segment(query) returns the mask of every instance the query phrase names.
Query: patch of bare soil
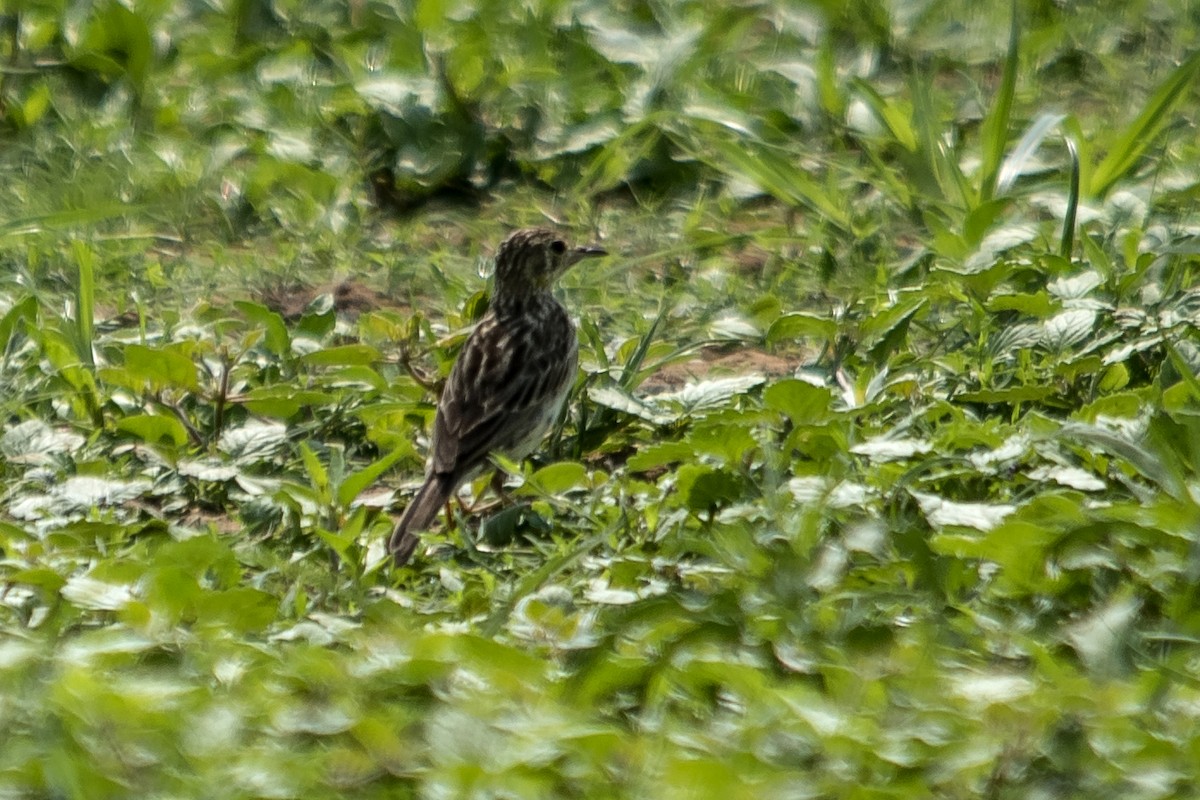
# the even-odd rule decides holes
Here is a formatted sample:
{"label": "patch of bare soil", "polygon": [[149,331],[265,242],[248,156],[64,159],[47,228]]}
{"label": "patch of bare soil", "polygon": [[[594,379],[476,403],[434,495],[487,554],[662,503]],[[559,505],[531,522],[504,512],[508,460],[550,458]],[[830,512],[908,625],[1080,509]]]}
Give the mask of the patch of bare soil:
{"label": "patch of bare soil", "polygon": [[756,374],[772,377],[780,377],[794,374],[798,368],[810,360],[802,354],[792,354],[786,357],[771,354],[755,348],[741,348],[734,350],[714,346],[701,349],[692,359],[667,365],[644,381],[640,389],[649,394],[679,389],[687,383],[715,377]]}
{"label": "patch of bare soil", "polygon": [[273,287],[263,290],[260,294],[259,301],[291,322],[298,319],[315,299],[324,294],[331,294],[336,313],[353,319],[363,312],[385,308],[401,310],[409,310],[406,306],[363,284],[352,280],[344,280],[335,284],[311,287],[295,284]]}

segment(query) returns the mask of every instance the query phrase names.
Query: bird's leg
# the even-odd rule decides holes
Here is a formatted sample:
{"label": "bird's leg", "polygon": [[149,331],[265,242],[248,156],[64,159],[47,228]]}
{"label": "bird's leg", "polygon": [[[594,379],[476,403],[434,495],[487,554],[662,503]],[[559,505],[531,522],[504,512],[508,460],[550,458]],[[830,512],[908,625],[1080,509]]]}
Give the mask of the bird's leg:
{"label": "bird's leg", "polygon": [[[503,472],[497,468],[493,474],[488,486],[481,490],[474,498],[468,507],[459,497],[458,501],[460,508],[466,515],[475,516],[489,512],[500,506],[511,504],[511,499],[504,488]],[[486,503],[482,502],[483,495],[490,487],[497,496],[497,500]]]}
{"label": "bird's leg", "polygon": [[490,485],[493,491],[497,496],[502,504],[511,504],[512,500],[507,493],[504,487],[504,476],[501,470],[495,470]]}

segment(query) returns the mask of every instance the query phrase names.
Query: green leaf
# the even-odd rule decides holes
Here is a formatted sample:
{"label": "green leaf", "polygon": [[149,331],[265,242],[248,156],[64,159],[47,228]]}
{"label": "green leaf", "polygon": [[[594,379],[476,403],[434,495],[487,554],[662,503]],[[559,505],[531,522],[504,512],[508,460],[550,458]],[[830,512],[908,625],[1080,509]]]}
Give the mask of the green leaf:
{"label": "green leaf", "polygon": [[838,74],[835,48],[833,42],[834,37],[829,36],[824,39],[817,54],[816,63],[817,82],[822,109],[831,120],[840,120],[844,119],[846,102],[842,90],[844,82]]}
{"label": "green leaf", "polygon": [[709,512],[732,503],[742,498],[745,488],[743,479],[727,470],[702,465],[686,464],[678,470],[676,484],[678,492],[688,510],[700,512]]}
{"label": "green leaf", "polygon": [[1142,154],[1153,145],[1167,123],[1168,115],[1181,100],[1186,97],[1191,84],[1200,68],[1200,50],[1197,50],[1179,66],[1155,92],[1136,119],[1110,146],[1107,154],[1091,174],[1087,194],[1092,197],[1103,197],[1115,183],[1128,175],[1137,164]]}
{"label": "green leaf", "polygon": [[782,315],[773,322],[767,332],[766,337],[767,344],[773,346],[782,341],[790,341],[804,337],[818,338],[824,340],[831,340],[837,335],[837,324],[834,320],[814,314],[799,312]]}
{"label": "green leaf", "polygon": [[303,355],[299,358],[302,363],[312,366],[359,366],[375,364],[382,360],[382,356],[377,349],[369,345],[353,344],[320,349]]}
{"label": "green leaf", "polygon": [[1040,401],[1053,396],[1056,391],[1050,386],[1017,386],[1003,389],[989,389],[961,392],[954,395],[954,400],[958,402],[981,403],[1005,403],[1010,404]]}
{"label": "green leaf", "polygon": [[843,230],[850,230],[850,216],[848,210],[834,198],[845,198],[844,194],[832,194],[781,153],[766,145],[729,136],[726,130],[698,140],[699,134],[689,137],[677,137],[676,142],[694,157],[725,174],[730,174],[751,183],[780,201],[796,207],[807,207],[819,213],[824,220]]}
{"label": "green leaf", "polygon": [[665,412],[641,400],[630,393],[612,385],[588,387],[587,397],[594,403],[609,409],[630,414],[655,424],[664,425],[678,420],[678,415]]}
{"label": "green leaf", "polygon": [[120,203],[109,203],[97,202],[82,208],[28,216],[0,222],[0,241],[12,238],[33,236],[49,232],[67,230],[94,225],[105,220],[124,218],[145,211],[145,207]]}
{"label": "green leaf", "polygon": [[995,313],[1003,311],[1016,311],[1026,315],[1041,318],[1049,317],[1058,310],[1056,304],[1052,302],[1047,292],[1043,290],[1033,294],[1001,294],[989,296],[986,306],[989,312]]}
{"label": "green leaf", "polygon": [[673,463],[689,461],[695,457],[695,450],[686,442],[662,441],[654,444],[641,450],[629,458],[625,465],[632,472],[644,472]]}
{"label": "green leaf", "polygon": [[1116,392],[1125,388],[1130,383],[1130,374],[1128,368],[1122,363],[1118,363],[1107,368],[1102,375],[1097,388],[1100,392],[1107,393]]}
{"label": "green leaf", "polygon": [[269,351],[278,356],[285,357],[290,354],[291,343],[285,322],[282,316],[260,304],[247,301],[238,301],[233,304],[249,321],[262,326],[266,334],[265,343]]}
{"label": "green leaf", "polygon": [[979,203],[968,215],[963,227],[963,240],[968,247],[974,248],[980,244],[995,222],[1008,207],[1009,203],[1008,199],[996,199]]}
{"label": "green leaf", "polygon": [[540,492],[546,495],[559,495],[573,489],[587,486],[587,470],[582,463],[568,461],[555,463],[536,470],[530,478],[530,483]]}
{"label": "green leaf", "polygon": [[312,487],[319,498],[326,500],[330,498],[330,480],[329,473],[316,454],[306,442],[300,442],[300,450],[305,469],[309,476]]}
{"label": "green leaf", "polygon": [[822,386],[815,386],[805,381],[797,379],[783,379],[769,386],[764,390],[763,397],[764,406],[784,414],[797,426],[813,424],[823,422],[830,416],[833,397],[832,390]]}
{"label": "green leaf", "polygon": [[123,417],[116,420],[114,424],[117,430],[128,433],[150,444],[157,444],[164,441],[177,447],[181,447],[187,444],[189,437],[186,429],[181,422],[173,417],[155,414],[143,414]]}
{"label": "green leaf", "polygon": [[247,409],[256,414],[281,419],[288,419],[294,416],[302,409],[318,409],[325,406],[335,405],[340,398],[337,394],[325,391],[306,389],[298,389],[289,385],[274,385],[270,386],[257,387],[244,395],[241,402]]}
{"label": "green leaf", "polygon": [[1062,351],[1087,339],[1095,327],[1097,318],[1096,312],[1091,309],[1080,308],[1064,310],[1043,322],[1042,340],[1044,345],[1054,351]]}
{"label": "green leaf", "polygon": [[1064,259],[1069,260],[1073,258],[1078,209],[1081,195],[1081,163],[1078,145],[1075,139],[1069,135],[1064,138],[1068,150],[1070,166],[1067,208],[1063,218],[1062,233],[1060,240],[1059,255]]}
{"label": "green leaf", "polygon": [[1185,495],[1185,484],[1176,464],[1165,460],[1162,454],[1153,452],[1142,441],[1133,441],[1112,430],[1081,423],[1070,423],[1062,426],[1061,435],[1064,439],[1077,441],[1113,454],[1123,459],[1164,491],[1177,498]]}
{"label": "green leaf", "polygon": [[1019,65],[1020,29],[1018,19],[1018,5],[1016,0],[1011,1],[1011,21],[1007,51],[999,89],[996,93],[993,107],[981,126],[980,135],[982,153],[980,199],[985,203],[993,197],[1003,155],[1007,145],[1011,114]]}
{"label": "green leaf", "polygon": [[862,345],[878,363],[884,362],[891,354],[900,349],[907,335],[910,324],[926,307],[930,301],[925,296],[914,294],[889,307],[879,311],[863,322],[861,327]]}
{"label": "green leaf", "polygon": [[0,355],[6,353],[19,323],[23,323],[27,327],[36,324],[38,309],[37,299],[30,295],[23,298],[12,306],[0,319]]}
{"label": "green leaf", "polygon": [[334,551],[342,562],[352,562],[352,550],[355,544],[355,537],[342,532],[334,532],[321,528],[315,528],[314,533]]}
{"label": "green leaf", "polygon": [[196,392],[199,388],[197,368],[190,354],[190,344],[180,343],[158,348],[135,344],[126,345],[123,353],[125,360],[124,370],[108,369],[101,372],[104,379],[134,388],[140,388],[142,383],[153,393],[170,388]]}
{"label": "green leaf", "polygon": [[632,391],[636,386],[639,373],[663,321],[667,318],[670,309],[668,305],[664,303],[659,306],[658,312],[648,331],[637,339],[637,344],[625,359],[622,365],[621,372],[617,379],[617,384],[621,389]]}
{"label": "green leaf", "polygon": [[718,378],[711,378],[689,383],[676,391],[658,394],[653,398],[657,404],[677,404],[689,413],[729,406],[734,399],[746,395],[750,390],[763,384],[766,380],[762,375],[754,374]]}
{"label": "green leaf", "polygon": [[217,592],[201,592],[196,601],[197,623],[240,635],[259,633],[275,622],[278,605],[276,597],[263,591],[249,586],[240,586]]}
{"label": "green leaf", "polygon": [[1004,161],[997,177],[996,194],[1007,195],[1012,187],[1033,161],[1034,156],[1046,137],[1066,119],[1066,115],[1061,113],[1042,112],[1034,118]]}
{"label": "green leaf", "polygon": [[399,448],[360,470],[348,474],[342,481],[337,490],[337,502],[344,507],[348,506],[369,486],[373,484],[401,458],[409,452],[409,448]]}
{"label": "green leaf", "polygon": [[95,285],[94,268],[95,254],[87,244],[75,239],[71,245],[77,268],[76,278],[74,331],[76,352],[81,362],[90,368],[94,366],[94,319]]}
{"label": "green leaf", "polygon": [[890,102],[864,80],[856,78],[851,81],[855,92],[861,95],[872,113],[902,147],[910,153],[915,153],[918,148],[917,137],[910,122],[912,114],[900,108],[897,104]]}

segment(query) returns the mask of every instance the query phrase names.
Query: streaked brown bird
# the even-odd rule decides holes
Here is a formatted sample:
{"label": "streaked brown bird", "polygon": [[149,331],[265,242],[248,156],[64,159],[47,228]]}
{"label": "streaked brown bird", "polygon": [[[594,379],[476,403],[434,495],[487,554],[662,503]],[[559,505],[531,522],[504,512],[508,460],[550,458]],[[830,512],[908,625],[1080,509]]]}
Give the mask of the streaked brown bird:
{"label": "streaked brown bird", "polygon": [[503,241],[496,256],[494,287],[489,308],[463,346],[443,390],[436,414],[425,480],[394,529],[387,546],[397,566],[407,563],[418,544],[418,533],[426,529],[461,484],[486,467],[490,453],[498,452],[518,461],[532,453],[556,419],[576,375],[578,360],[576,332],[567,312],[551,292],[555,279],[582,259],[606,254],[600,247],[570,247],[558,234],[546,228],[516,230]]}

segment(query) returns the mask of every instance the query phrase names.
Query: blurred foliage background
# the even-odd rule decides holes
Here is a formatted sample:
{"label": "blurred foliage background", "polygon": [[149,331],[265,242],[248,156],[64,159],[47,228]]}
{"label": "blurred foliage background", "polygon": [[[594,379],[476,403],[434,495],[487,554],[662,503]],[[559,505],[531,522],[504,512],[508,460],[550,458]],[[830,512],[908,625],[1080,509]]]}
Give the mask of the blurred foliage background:
{"label": "blurred foliage background", "polygon": [[[610,2],[65,2],[9,2],[0,16],[0,691],[0,797],[946,797],[1190,797],[1199,749],[1200,572],[1200,332],[1197,99],[1199,11],[1187,2]],[[485,302],[489,254],[511,227],[550,222],[617,255],[564,279],[564,300],[580,318],[582,368],[569,412],[536,464],[503,464],[520,505],[435,532],[411,569],[389,571],[382,553],[390,518],[419,480],[436,385]]]}

